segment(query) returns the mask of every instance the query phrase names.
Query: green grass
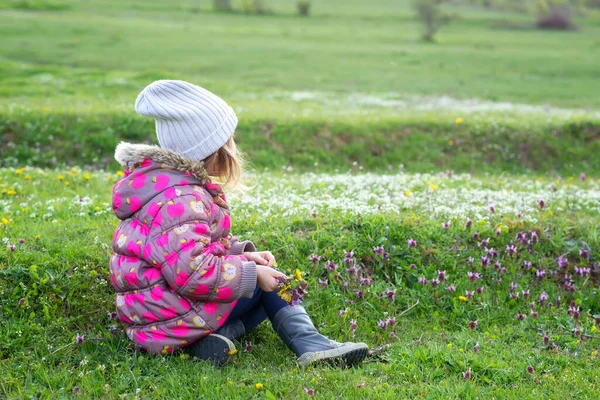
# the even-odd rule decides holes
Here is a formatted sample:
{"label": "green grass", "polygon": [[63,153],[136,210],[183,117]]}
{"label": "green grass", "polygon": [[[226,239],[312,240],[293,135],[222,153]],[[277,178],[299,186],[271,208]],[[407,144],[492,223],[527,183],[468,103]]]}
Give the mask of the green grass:
{"label": "green grass", "polygon": [[[598,194],[600,182],[589,177],[587,181],[537,179],[506,176],[474,181],[468,177],[448,178],[418,175],[383,178],[405,183],[424,202],[399,214],[341,212],[333,203],[317,206],[317,218],[300,212],[289,216],[255,209],[263,200],[273,203],[266,208],[282,206],[296,189],[301,196],[312,176],[256,174],[252,179],[259,184],[256,201],[233,196],[234,233],[254,241],[259,248],[272,250],[282,268],[302,268],[311,286],[305,304],[320,330],[337,341],[351,340],[350,319],[358,320],[357,339],[375,346],[391,344],[390,348],[350,371],[325,366],[299,370],[290,354],[266,323],[238,344],[239,352],[230,366],[218,370],[207,363],[194,363],[178,354],[168,357],[143,355],[132,350],[124,333],[111,334],[113,323],[105,313],[115,308],[107,270],[110,240],[116,221],[109,208],[111,184],[119,178],[114,174],[73,169],[54,171],[31,169],[0,169],[1,186],[0,217],[7,220],[2,228],[3,246],[0,250],[0,393],[9,398],[69,398],[77,385],[84,398],[303,398],[305,387],[314,389],[318,398],[492,397],[501,398],[595,398],[598,375],[597,329],[592,316],[600,314],[597,280],[598,210],[585,205],[584,195],[591,199]],[[453,218],[450,230],[439,227],[447,218],[424,211],[427,204],[445,201],[442,193],[453,190],[488,190],[500,199],[530,193],[547,199],[543,211],[532,204],[520,210],[527,210],[520,221],[506,204],[498,204],[497,214],[486,213],[481,217],[467,204],[439,204],[457,208],[473,218],[473,229],[463,229],[464,218]],[[574,278],[577,289],[573,294],[558,287],[550,272],[557,269],[556,257],[563,254],[571,263],[567,271],[589,263],[578,254],[584,241],[592,248],[591,276]],[[467,266],[468,257],[478,258],[485,253],[471,236],[474,231],[491,238],[489,246],[501,251],[498,259],[507,270],[499,284],[493,267]],[[345,184],[367,193],[376,193],[372,210],[396,189],[381,185],[383,192],[346,182],[349,178],[338,175],[339,184],[322,189],[317,179],[310,189],[349,202],[351,208],[358,207],[336,187]],[[363,273],[374,278],[371,286],[361,286],[342,269],[343,249],[354,249]],[[536,231],[541,241],[530,246],[519,244],[517,256],[508,256],[503,250],[519,231]],[[536,306],[539,318],[531,318],[527,304],[536,300],[544,289],[553,303],[559,294],[563,300],[560,309]],[[420,275],[432,280],[438,270],[446,270],[450,279],[435,289],[416,282]],[[530,300],[509,300],[509,282],[531,290]],[[397,316],[395,337],[377,327],[377,320]],[[340,264],[341,280],[326,274],[323,264],[328,259]],[[391,256],[387,265],[374,258],[372,246],[383,245]],[[582,309],[579,323],[566,313],[571,299]],[[464,303],[458,297],[477,287],[484,287],[483,293]],[[484,278],[471,285],[466,271],[480,271]],[[383,290],[397,288],[396,301],[380,297]],[[542,339],[545,332],[560,349],[546,348]],[[319,265],[312,265],[307,258],[313,252],[323,257]],[[544,280],[534,278],[536,268],[548,270]],[[82,345],[74,345],[76,332],[87,336]],[[328,277],[330,284],[321,290],[316,279]],[[414,238],[419,246],[409,250],[406,239]],[[534,262],[531,270],[522,269],[524,259]],[[517,312],[528,315],[522,323],[514,319]],[[463,379],[462,373],[471,367],[471,380]],[[450,294],[444,287],[455,283],[457,291]],[[353,179],[369,181],[369,176],[349,175]],[[478,327],[472,331],[466,325],[478,319]],[[341,289],[344,279],[351,283],[348,292]],[[364,299],[357,298],[353,290],[364,290]],[[253,343],[252,353],[245,350],[247,340]],[[6,246],[8,241],[17,247],[13,253]],[[579,327],[587,338],[574,335]],[[264,390],[256,390],[255,383],[263,383]],[[527,373],[527,365],[534,367],[535,374]],[[348,308],[347,314],[340,318],[339,311]],[[427,188],[434,181],[440,189]],[[479,341],[479,353],[471,349]]]}
{"label": "green grass", "polygon": [[[213,14],[208,1],[12,1],[0,5],[0,184],[0,398],[71,398],[77,387],[81,398],[304,398],[304,388],[314,389],[318,398],[596,398],[599,369],[597,318],[600,314],[598,239],[600,182],[598,161],[600,20],[596,17],[577,19],[579,31],[551,32],[497,27],[531,22],[533,16],[450,7],[459,17],[440,31],[436,44],[419,42],[419,26],[407,1],[315,0],[310,18],[294,16],[294,1],[269,0],[271,15]],[[134,115],[133,101],[145,84],[160,78],[187,79],[215,91],[233,105],[241,120],[235,137],[254,165],[255,192],[231,196],[234,233],[272,251],[285,269],[301,268],[311,286],[305,304],[319,329],[336,341],[352,340],[351,319],[358,323],[355,339],[376,346],[392,345],[357,368],[346,370],[320,366],[301,371],[267,322],[240,343],[233,363],[221,369],[177,355],[152,357],[132,350],[121,328],[105,314],[115,308],[107,268],[112,234],[117,222],[110,209],[110,188],[117,179],[111,153],[119,140],[154,142],[153,121]],[[352,250],[373,282],[367,287],[348,276],[342,264],[344,250]],[[498,251],[503,273],[478,261],[486,252],[472,236],[476,231]],[[518,245],[517,255],[509,256],[505,250],[521,231],[538,233],[539,243]],[[450,279],[436,287],[420,285],[418,278],[432,279],[443,269]],[[523,104],[505,110],[502,105],[486,103],[477,111],[468,98]],[[395,337],[377,326],[378,320],[396,316]],[[391,257],[386,264],[373,255],[373,247],[383,245]],[[538,305],[543,290],[553,304],[560,294],[561,308]],[[340,264],[338,279],[323,268],[326,259]],[[564,289],[564,273],[572,273],[576,291]],[[572,300],[581,311],[579,321],[566,312]],[[483,286],[473,300],[462,301],[459,296]],[[558,271],[558,256],[569,258],[567,271]],[[511,281],[518,284],[519,299],[509,299]],[[398,291],[394,302],[380,295],[392,287]],[[481,272],[484,278],[471,284],[467,271]],[[589,276],[574,275],[575,267],[591,267]],[[307,261],[312,252],[323,258],[316,266]],[[532,318],[527,303],[535,301],[538,318]],[[78,332],[87,338],[79,347],[73,343]],[[588,261],[578,253],[587,246],[592,250]],[[448,169],[473,175],[437,174]],[[437,103],[444,94],[452,98],[443,107]],[[417,240],[417,248],[407,248],[408,238]],[[544,279],[535,278],[536,270],[547,270]],[[528,288],[532,293],[526,302],[520,292]],[[318,281],[327,278],[330,284],[321,289]],[[467,217],[473,220],[473,228],[464,228]],[[470,368],[471,380],[462,376]]]}
{"label": "green grass", "polygon": [[497,20],[532,21],[532,15],[486,13],[468,9],[453,10],[460,16],[440,32],[438,44],[419,42],[419,25],[407,1],[382,0],[370,2],[336,0],[314,4],[314,12],[310,19],[294,16],[293,1],[270,1],[276,14],[264,16],[217,14],[208,11],[208,2],[185,1],[175,4],[165,1],[138,2],[102,1],[62,1],[69,8],[61,11],[0,10],[0,34],[2,38],[0,91],[3,104],[14,103],[44,105],[56,109],[76,103],[89,103],[92,107],[106,103],[131,103],[140,89],[151,80],[166,77],[184,78],[209,87],[242,108],[245,102],[235,98],[245,92],[260,97],[274,90],[295,90],[380,93],[393,92],[436,95],[445,94],[460,98],[479,98],[574,107],[600,107],[596,94],[600,91],[596,61],[600,50],[600,24],[597,18],[579,20],[581,29],[572,33],[493,28]]}

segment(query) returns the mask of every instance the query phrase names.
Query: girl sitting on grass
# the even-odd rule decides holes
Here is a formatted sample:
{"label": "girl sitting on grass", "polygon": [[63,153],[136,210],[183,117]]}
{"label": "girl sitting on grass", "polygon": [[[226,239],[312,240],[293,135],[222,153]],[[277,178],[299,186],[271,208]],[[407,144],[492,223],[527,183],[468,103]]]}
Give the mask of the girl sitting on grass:
{"label": "girl sitting on grass", "polygon": [[290,305],[277,295],[278,279],[286,276],[274,268],[276,264],[274,256],[268,251],[257,252],[253,242],[240,240],[230,234],[230,210],[219,182],[230,188],[239,183],[243,167],[242,159],[233,139],[237,118],[233,110],[220,98],[207,90],[183,81],[162,80],[150,84],[139,94],[135,106],[137,113],[156,119],[156,132],[160,146],[122,143],[116,147],[115,159],[126,168],[124,178],[113,187],[113,210],[121,221],[114,235],[109,274],[116,291],[117,314],[128,325],[126,331],[129,338],[142,349],[155,353],[169,353],[181,348],[193,356],[223,364],[235,350],[232,340],[238,339],[268,318],[280,338],[299,358],[299,364],[305,366],[318,360],[338,360],[347,365],[363,361],[369,348],[363,343],[337,343],[318,333],[303,307]]}

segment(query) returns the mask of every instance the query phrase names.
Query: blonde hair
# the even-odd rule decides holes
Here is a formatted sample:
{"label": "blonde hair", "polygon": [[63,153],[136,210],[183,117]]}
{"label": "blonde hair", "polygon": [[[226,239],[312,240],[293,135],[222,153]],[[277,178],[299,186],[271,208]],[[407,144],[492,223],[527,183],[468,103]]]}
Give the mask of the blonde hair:
{"label": "blonde hair", "polygon": [[225,145],[204,160],[205,167],[211,179],[229,189],[234,189],[237,191],[243,191],[247,187],[243,184],[242,180],[246,164],[246,157],[244,153],[239,150],[232,136]]}

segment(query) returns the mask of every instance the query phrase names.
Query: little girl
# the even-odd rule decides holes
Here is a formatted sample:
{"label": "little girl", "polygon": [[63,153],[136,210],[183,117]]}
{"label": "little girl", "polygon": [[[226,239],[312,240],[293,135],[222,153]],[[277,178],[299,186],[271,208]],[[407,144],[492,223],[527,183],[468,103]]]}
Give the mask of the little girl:
{"label": "little girl", "polygon": [[230,210],[220,185],[231,187],[239,183],[243,164],[233,139],[237,118],[233,110],[220,98],[207,90],[183,81],[162,80],[150,84],[138,96],[135,106],[137,113],[156,119],[156,132],[160,146],[122,143],[116,147],[115,159],[125,167],[125,176],[113,187],[113,210],[121,221],[114,235],[110,269],[110,276],[116,292],[117,315],[127,325],[127,336],[142,349],[155,353],[170,353],[180,348],[193,356],[223,364],[235,350],[232,340],[238,339],[268,318],[282,340],[299,358],[299,365],[304,366],[319,360],[338,360],[347,365],[363,361],[369,348],[363,343],[337,343],[318,333],[303,307],[291,306],[277,295],[277,278],[285,275],[275,269],[275,257],[268,251],[257,252],[253,242],[240,240],[230,234]]}

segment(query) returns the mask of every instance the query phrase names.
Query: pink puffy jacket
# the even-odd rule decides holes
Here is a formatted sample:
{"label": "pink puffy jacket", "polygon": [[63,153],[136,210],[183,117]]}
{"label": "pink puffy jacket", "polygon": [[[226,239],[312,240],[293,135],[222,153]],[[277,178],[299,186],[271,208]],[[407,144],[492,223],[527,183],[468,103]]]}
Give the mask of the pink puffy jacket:
{"label": "pink puffy jacket", "polygon": [[219,186],[210,182],[202,162],[186,159],[177,154],[156,146],[122,143],[116,149],[115,158],[127,168],[123,179],[116,183],[113,189],[113,210],[121,221],[113,237],[113,252],[110,262],[110,276],[116,292],[117,316],[129,325],[125,330],[131,340],[149,352],[166,353],[185,346],[216,330],[224,324],[239,298],[252,296],[256,283],[256,263],[247,261],[241,253],[256,250],[251,242],[242,242],[230,236],[230,215],[225,198]]}

